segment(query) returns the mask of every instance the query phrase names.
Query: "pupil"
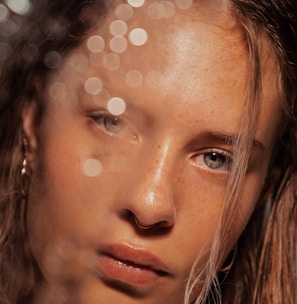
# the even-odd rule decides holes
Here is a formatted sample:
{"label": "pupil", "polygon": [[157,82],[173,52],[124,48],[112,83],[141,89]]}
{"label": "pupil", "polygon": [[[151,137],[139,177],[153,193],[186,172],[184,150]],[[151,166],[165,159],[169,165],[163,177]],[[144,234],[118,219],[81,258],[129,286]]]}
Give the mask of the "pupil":
{"label": "pupil", "polygon": [[211,153],[210,159],[213,161],[217,161],[218,159],[218,157],[216,153]]}
{"label": "pupil", "polygon": [[208,153],[205,157],[205,160],[209,167],[213,169],[216,169],[223,165],[226,159],[223,155],[220,155],[215,152],[210,152],[212,153]]}
{"label": "pupil", "polygon": [[105,128],[111,132],[112,132],[116,133],[120,131],[121,127],[120,125],[120,121],[118,117],[106,117],[104,121]]}

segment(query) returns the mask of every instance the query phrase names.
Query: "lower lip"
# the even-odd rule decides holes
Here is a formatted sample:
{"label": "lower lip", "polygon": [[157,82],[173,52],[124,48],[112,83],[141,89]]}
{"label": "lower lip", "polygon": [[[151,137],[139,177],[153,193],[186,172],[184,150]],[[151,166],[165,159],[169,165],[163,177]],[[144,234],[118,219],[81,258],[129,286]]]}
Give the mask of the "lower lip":
{"label": "lower lip", "polygon": [[136,265],[132,265],[118,260],[110,256],[102,255],[99,259],[99,264],[100,272],[106,277],[112,280],[116,280],[130,285],[139,286],[151,286],[155,284],[160,277],[154,270]]}

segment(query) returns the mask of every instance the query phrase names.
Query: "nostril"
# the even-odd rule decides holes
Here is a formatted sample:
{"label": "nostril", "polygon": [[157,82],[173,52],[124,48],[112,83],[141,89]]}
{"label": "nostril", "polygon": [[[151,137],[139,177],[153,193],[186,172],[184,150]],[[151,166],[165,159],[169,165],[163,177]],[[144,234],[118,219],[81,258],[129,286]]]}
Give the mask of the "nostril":
{"label": "nostril", "polygon": [[156,233],[163,233],[166,231],[170,230],[173,226],[171,223],[165,220],[156,222],[149,224],[147,224],[139,219],[132,211],[126,209],[122,211],[121,216],[122,219],[130,223],[138,232],[145,233],[151,233],[149,232]]}

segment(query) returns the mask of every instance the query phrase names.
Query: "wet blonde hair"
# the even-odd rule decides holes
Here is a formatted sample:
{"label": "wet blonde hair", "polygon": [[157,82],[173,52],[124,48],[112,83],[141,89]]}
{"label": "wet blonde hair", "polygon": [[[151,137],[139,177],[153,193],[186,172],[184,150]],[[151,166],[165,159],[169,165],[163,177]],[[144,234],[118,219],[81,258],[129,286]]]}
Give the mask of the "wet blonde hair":
{"label": "wet blonde hair", "polygon": [[[195,303],[249,303],[296,303],[297,299],[296,287],[297,281],[297,240],[296,236],[297,218],[296,195],[296,152],[297,148],[296,111],[296,63],[297,39],[296,4],[291,1],[250,1],[230,1],[230,8],[244,34],[249,58],[250,70],[250,77],[240,131],[240,137],[235,144],[236,150],[236,159],[229,182],[225,206],[206,268],[208,274],[202,292]],[[276,68],[279,87],[272,88],[279,91],[279,95],[283,120],[271,164],[271,169],[276,166],[280,171],[279,179],[271,181],[268,171],[267,183],[274,183],[274,188],[267,202],[255,211],[237,244],[236,256],[232,257],[233,267],[219,279],[215,276],[219,259],[219,252],[225,241],[232,226],[232,220],[243,188],[251,146],[261,108],[261,66],[263,43],[268,44],[276,59]],[[195,284],[201,284],[203,278],[195,275],[194,269],[189,282],[185,303],[190,303],[191,291],[195,289]]]}

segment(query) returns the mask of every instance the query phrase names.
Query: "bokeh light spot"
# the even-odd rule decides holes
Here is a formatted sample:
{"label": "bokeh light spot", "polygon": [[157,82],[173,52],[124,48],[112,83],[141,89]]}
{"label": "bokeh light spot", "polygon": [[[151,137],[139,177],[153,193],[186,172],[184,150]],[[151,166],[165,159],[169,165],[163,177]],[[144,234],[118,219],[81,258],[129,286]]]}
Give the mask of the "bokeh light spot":
{"label": "bokeh light spot", "polygon": [[126,21],[132,18],[133,17],[134,11],[132,7],[130,5],[126,4],[121,4],[117,6],[115,12],[116,16],[121,20]]}
{"label": "bokeh light spot", "polygon": [[90,51],[94,53],[98,53],[102,51],[103,50],[105,46],[105,42],[103,38],[101,36],[95,35],[93,36],[91,36],[87,41],[87,46]]}
{"label": "bokeh light spot", "polygon": [[126,104],[124,100],[118,97],[114,97],[110,99],[107,106],[109,112],[113,115],[120,115],[124,113],[126,109]]}
{"label": "bokeh light spot", "polygon": [[127,42],[126,38],[121,36],[115,36],[117,37],[113,37],[110,41],[110,43],[109,45],[111,50],[115,53],[122,53],[126,51],[128,43]]}
{"label": "bokeh light spot", "polygon": [[22,51],[22,55],[24,59],[28,62],[33,62],[36,58],[37,60],[38,54],[39,56],[39,51],[38,47],[34,44],[27,44]]}
{"label": "bokeh light spot", "polygon": [[132,44],[136,46],[140,46],[144,45],[147,41],[148,37],[147,33],[144,29],[140,28],[134,28],[129,34],[129,40],[131,43]]}
{"label": "bokeh light spot", "polygon": [[175,0],[176,6],[180,8],[181,9],[187,9],[191,8],[192,4],[193,4],[193,0]]}
{"label": "bokeh light spot", "polygon": [[0,4],[0,22],[4,22],[8,19],[9,15],[9,11],[8,11],[7,7],[2,4]]}
{"label": "bokeh light spot", "polygon": [[6,3],[9,8],[10,9],[17,14],[21,15],[25,15],[29,13],[31,9],[31,4],[29,0],[5,0]]}
{"label": "bokeh light spot", "polygon": [[144,6],[145,0],[129,0],[127,1],[130,6],[135,7],[141,7],[143,4]]}
{"label": "bokeh light spot", "polygon": [[52,84],[49,89],[49,94],[51,97],[52,98],[56,100],[61,100],[65,97],[67,92],[66,93],[66,88],[64,84],[60,82],[56,82]]}
{"label": "bokeh light spot", "polygon": [[116,54],[112,53],[108,53],[110,54],[105,55],[103,59],[103,64],[107,70],[113,71],[119,68],[120,66],[120,57]]}
{"label": "bokeh light spot", "polygon": [[84,161],[83,166],[83,171],[85,175],[91,177],[95,177],[100,175],[102,171],[102,163],[97,159],[88,159]]}
{"label": "bokeh light spot", "polygon": [[47,67],[51,69],[55,69],[59,67],[62,61],[62,57],[61,56],[58,52],[54,51],[50,51],[45,55],[44,59],[44,63]]}
{"label": "bokeh light spot", "polygon": [[111,34],[115,36],[124,36],[127,32],[127,27],[128,29],[126,22],[125,22],[121,20],[115,20],[110,24],[109,29]]}
{"label": "bokeh light spot", "polygon": [[135,70],[130,70],[126,75],[126,82],[128,86],[133,88],[137,88],[141,86],[143,82],[143,76],[139,71]]}
{"label": "bokeh light spot", "polygon": [[165,8],[163,4],[156,2],[154,2],[149,5],[147,12],[152,19],[160,19],[164,17],[165,15]]}
{"label": "bokeh light spot", "polygon": [[99,94],[93,96],[93,101],[95,105],[102,106],[102,104],[107,104],[110,98],[110,95],[108,91],[103,88]]}
{"label": "bokeh light spot", "polygon": [[85,81],[85,85],[84,86],[87,93],[91,95],[95,95],[100,93],[103,87],[102,82],[99,78],[95,77],[90,77]]}
{"label": "bokeh light spot", "polygon": [[163,1],[161,2],[165,10],[164,15],[165,18],[169,18],[173,16],[174,16],[175,12],[175,6],[172,2],[168,1]]}

